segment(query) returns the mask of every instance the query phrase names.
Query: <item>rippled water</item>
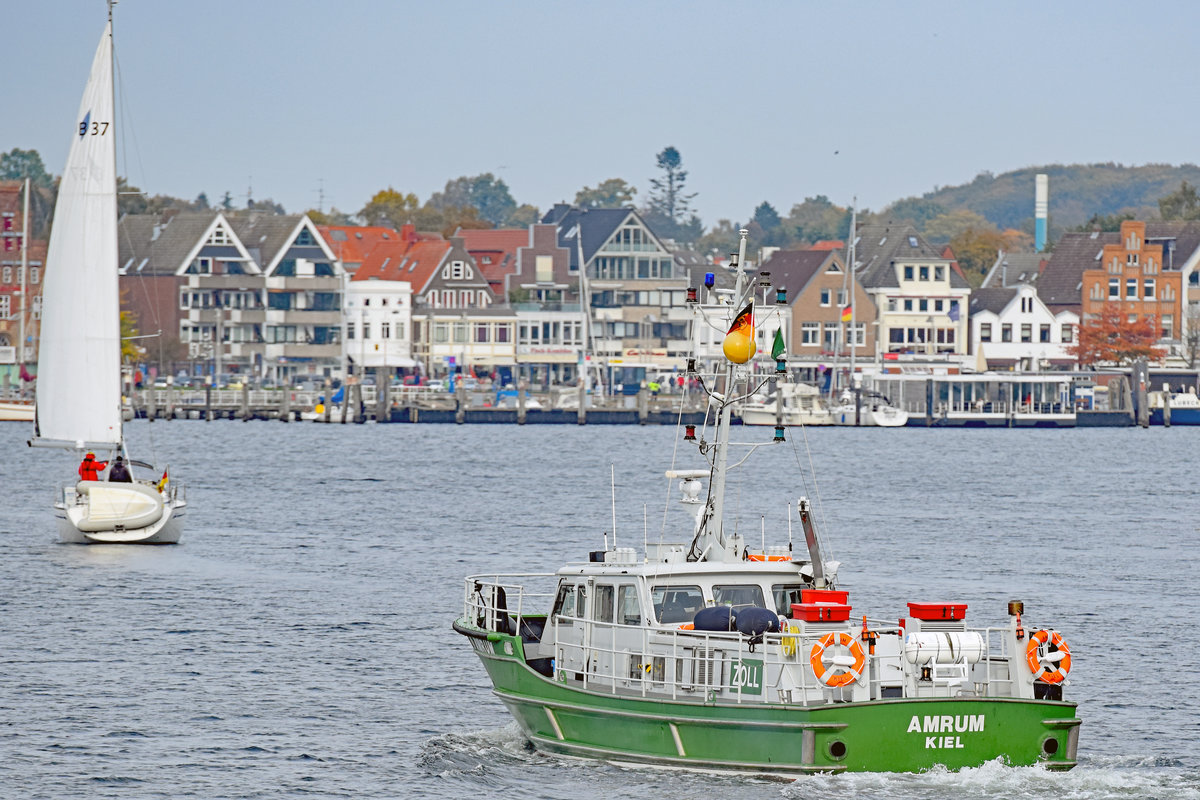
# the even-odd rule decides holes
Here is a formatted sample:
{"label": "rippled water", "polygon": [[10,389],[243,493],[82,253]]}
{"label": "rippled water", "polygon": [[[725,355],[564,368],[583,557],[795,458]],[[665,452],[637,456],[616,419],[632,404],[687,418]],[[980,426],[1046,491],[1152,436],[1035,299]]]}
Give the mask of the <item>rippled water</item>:
{"label": "rippled water", "polygon": [[[782,523],[784,503],[801,494],[820,495],[825,534],[857,612],[900,617],[908,600],[965,599],[973,623],[1000,624],[1009,598],[1025,600],[1028,624],[1050,623],[1065,633],[1076,657],[1067,696],[1081,704],[1080,766],[1066,775],[990,764],[958,774],[814,776],[791,783],[644,769],[542,756],[529,749],[491,689],[474,653],[449,627],[461,604],[462,577],[472,572],[550,570],[597,547],[611,527],[610,465],[616,464],[617,532],[621,545],[660,537],[675,430],[652,427],[368,425],[137,421],[127,429],[135,456],[170,462],[172,474],[188,483],[191,507],[183,544],[173,547],[73,546],[54,544],[50,487],[75,469],[67,454],[25,448],[27,425],[0,424],[5,495],[0,504],[0,797],[243,798],[406,797],[683,798],[1200,798],[1200,697],[1195,619],[1200,618],[1200,594],[1193,583],[1200,524],[1194,478],[1200,428],[1042,431],[815,429],[807,432],[818,482],[800,483],[795,467],[809,467],[802,434],[762,452],[731,489],[730,501],[750,542],[757,539],[761,516]],[[680,447],[679,467],[697,466],[693,453]],[[767,440],[765,428],[736,438]]]}

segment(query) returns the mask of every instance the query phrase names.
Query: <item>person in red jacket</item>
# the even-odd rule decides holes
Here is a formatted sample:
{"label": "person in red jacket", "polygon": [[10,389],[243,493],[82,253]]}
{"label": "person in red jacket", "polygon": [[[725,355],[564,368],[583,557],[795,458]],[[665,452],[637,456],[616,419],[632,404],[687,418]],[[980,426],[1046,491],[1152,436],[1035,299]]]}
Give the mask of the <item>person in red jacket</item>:
{"label": "person in red jacket", "polygon": [[108,462],[96,460],[94,453],[89,451],[86,454],[78,470],[80,479],[84,481],[96,481],[100,480],[100,474],[107,466]]}

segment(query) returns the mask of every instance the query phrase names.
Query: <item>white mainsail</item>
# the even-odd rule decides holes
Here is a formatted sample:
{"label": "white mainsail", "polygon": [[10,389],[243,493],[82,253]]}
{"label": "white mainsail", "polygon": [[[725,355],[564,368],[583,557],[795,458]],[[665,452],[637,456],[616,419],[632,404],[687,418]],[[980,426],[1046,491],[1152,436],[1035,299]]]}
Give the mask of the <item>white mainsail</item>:
{"label": "white mainsail", "polygon": [[112,39],[112,25],[109,21],[99,44],[80,106],[55,208],[42,295],[42,315],[36,405],[35,439],[38,444],[74,447],[80,441],[87,447],[115,446],[121,442],[120,329],[118,275],[117,215]]}

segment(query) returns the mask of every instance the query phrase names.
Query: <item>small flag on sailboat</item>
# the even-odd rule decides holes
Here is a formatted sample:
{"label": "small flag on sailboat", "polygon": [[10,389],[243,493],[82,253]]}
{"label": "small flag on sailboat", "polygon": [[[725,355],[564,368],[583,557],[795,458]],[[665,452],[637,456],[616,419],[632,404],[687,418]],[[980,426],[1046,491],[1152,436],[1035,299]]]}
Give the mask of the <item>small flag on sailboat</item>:
{"label": "small flag on sailboat", "polygon": [[777,360],[781,358],[785,351],[785,345],[781,330],[777,327],[774,338],[771,354],[772,359]]}
{"label": "small flag on sailboat", "polygon": [[165,468],[161,478],[156,485],[157,490],[161,493],[164,490],[168,483],[168,468]]}
{"label": "small flag on sailboat", "polygon": [[841,322],[848,322],[852,320],[853,313],[852,312],[852,305],[848,305],[843,308],[841,318]]}

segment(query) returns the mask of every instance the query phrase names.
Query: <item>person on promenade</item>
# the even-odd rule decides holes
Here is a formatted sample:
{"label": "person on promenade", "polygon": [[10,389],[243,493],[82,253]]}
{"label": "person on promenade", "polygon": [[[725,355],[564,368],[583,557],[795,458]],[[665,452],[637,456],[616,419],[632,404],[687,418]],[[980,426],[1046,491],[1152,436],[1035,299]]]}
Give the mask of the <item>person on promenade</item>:
{"label": "person on promenade", "polygon": [[94,452],[89,451],[86,454],[78,470],[81,481],[96,481],[100,480],[100,472],[104,470],[108,463],[103,461],[97,461]]}
{"label": "person on promenade", "polygon": [[108,477],[109,482],[127,482],[132,483],[133,479],[126,463],[122,456],[118,455],[114,460],[109,472]]}

